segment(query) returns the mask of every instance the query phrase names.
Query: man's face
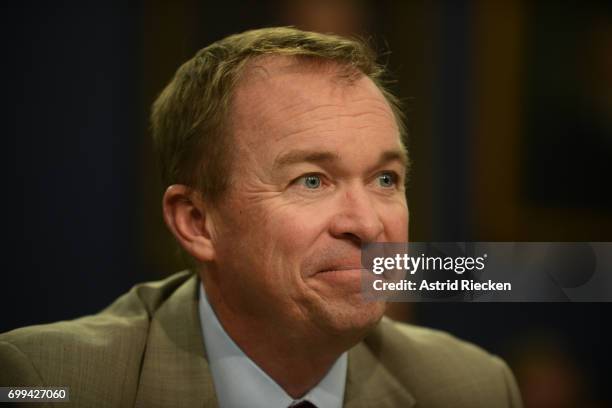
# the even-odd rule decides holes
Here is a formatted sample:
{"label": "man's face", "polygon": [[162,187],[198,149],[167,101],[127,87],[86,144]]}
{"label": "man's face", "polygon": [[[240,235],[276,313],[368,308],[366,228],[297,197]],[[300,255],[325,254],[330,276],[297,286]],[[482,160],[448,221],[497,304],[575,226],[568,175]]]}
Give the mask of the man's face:
{"label": "man's face", "polygon": [[392,110],[371,80],[363,76],[350,84],[337,78],[333,67],[305,67],[292,59],[276,57],[266,59],[250,69],[237,88],[231,112],[231,128],[236,146],[229,192],[214,209],[214,230],[212,234],[217,275],[213,278],[218,286],[227,310],[244,319],[268,319],[298,332],[319,331],[327,335],[363,331],[374,325],[385,311],[383,302],[363,302],[360,290],[360,245],[364,242],[407,241],[408,212],[403,185],[405,174],[404,155]]}

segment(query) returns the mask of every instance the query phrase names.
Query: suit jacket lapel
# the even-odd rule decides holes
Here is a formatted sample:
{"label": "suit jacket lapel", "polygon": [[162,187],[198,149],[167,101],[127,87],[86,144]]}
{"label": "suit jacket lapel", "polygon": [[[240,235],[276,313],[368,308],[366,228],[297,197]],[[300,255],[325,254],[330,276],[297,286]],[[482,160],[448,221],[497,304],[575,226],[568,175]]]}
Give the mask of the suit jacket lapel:
{"label": "suit jacket lapel", "polygon": [[344,404],[345,408],[386,407],[412,407],[416,402],[414,398],[390,371],[381,362],[380,356],[381,346],[378,342],[378,336],[374,333],[351,349],[348,354],[348,364],[347,381],[345,391]]}
{"label": "suit jacket lapel", "polygon": [[[199,280],[193,276],[182,285],[154,312],[149,329],[135,404],[136,407],[217,407],[218,403],[206,355],[198,311],[198,288]],[[412,407],[415,403],[415,399],[386,367],[380,361],[381,346],[377,330],[349,351],[347,379],[345,391],[344,406],[348,408],[384,407]]]}
{"label": "suit jacket lapel", "polygon": [[141,374],[135,407],[159,407],[163,406],[194,407],[214,407],[218,405],[214,387],[205,352],[198,312],[198,279],[193,275],[187,282],[178,288],[154,314],[151,321],[146,348],[142,363]]}

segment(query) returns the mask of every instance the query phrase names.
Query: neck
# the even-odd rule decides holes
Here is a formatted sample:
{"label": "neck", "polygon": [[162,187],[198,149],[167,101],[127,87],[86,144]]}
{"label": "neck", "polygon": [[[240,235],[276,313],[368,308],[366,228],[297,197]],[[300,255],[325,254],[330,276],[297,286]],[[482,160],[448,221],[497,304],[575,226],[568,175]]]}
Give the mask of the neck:
{"label": "neck", "polygon": [[251,316],[245,317],[233,312],[229,306],[225,303],[217,286],[212,282],[205,281],[205,289],[209,302],[225,331],[247,356],[255,363],[294,399],[300,398],[317,385],[324,377],[343,352],[347,350],[360,340],[352,341],[335,336],[326,336],[313,330],[308,336],[301,332],[291,330],[278,323],[265,318],[258,319]]}

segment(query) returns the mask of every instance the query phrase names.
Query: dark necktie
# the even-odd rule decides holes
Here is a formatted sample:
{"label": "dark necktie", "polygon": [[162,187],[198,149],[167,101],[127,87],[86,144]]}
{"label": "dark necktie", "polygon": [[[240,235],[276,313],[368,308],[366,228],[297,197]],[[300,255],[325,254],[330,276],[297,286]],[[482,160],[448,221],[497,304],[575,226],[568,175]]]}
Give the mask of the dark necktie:
{"label": "dark necktie", "polygon": [[306,400],[303,400],[303,401],[293,404],[290,405],[289,408],[317,408],[315,405],[310,402]]}

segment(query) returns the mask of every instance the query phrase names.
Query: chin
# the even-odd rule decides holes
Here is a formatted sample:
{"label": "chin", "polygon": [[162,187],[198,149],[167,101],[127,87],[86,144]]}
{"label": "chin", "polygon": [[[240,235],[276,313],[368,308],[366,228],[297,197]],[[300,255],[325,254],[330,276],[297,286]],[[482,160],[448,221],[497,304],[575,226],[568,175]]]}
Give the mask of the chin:
{"label": "chin", "polygon": [[327,308],[327,317],[332,335],[342,337],[356,341],[360,341],[371,330],[376,326],[382,317],[385,311],[385,303],[380,301],[375,302],[369,302],[358,305],[337,305]]}

